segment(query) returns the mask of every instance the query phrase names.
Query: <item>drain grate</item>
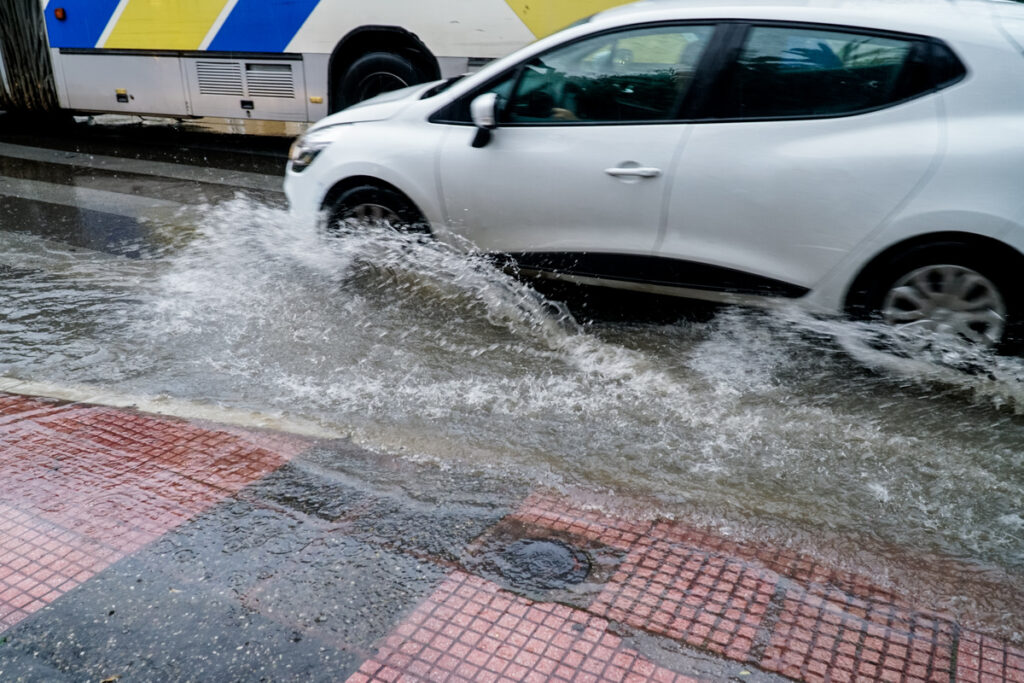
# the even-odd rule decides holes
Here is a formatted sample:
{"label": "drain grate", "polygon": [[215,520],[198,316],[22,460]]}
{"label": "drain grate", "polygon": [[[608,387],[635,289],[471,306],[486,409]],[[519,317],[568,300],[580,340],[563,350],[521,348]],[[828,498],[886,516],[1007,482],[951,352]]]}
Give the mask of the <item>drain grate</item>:
{"label": "drain grate", "polygon": [[559,540],[549,539],[521,539],[510,544],[493,559],[501,575],[514,586],[521,588],[544,590],[558,589],[581,583],[586,579],[591,569],[590,559],[585,552]]}

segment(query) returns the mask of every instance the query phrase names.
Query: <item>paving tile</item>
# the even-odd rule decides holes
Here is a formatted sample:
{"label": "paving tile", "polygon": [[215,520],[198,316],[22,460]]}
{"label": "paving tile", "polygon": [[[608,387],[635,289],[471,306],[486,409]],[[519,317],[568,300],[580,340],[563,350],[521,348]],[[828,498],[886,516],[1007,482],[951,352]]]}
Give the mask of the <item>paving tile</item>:
{"label": "paving tile", "polygon": [[594,613],[636,628],[677,640],[740,660],[746,660],[772,597],[778,577],[773,572],[748,566],[740,561],[702,550],[662,540],[640,543],[610,580],[593,605]]}
{"label": "paving tile", "polygon": [[[1021,679],[1021,659],[1008,649],[1004,658],[979,659],[974,668],[960,645],[960,658],[954,658],[957,626],[948,618],[913,608],[909,603],[867,577],[832,569],[791,551],[751,543],[743,544],[674,522],[657,522],[641,534],[641,525],[625,523],[575,509],[572,501],[536,494],[515,515],[532,523],[558,529],[573,529],[577,536],[612,543],[630,551],[589,608],[598,616],[803,681],[849,680],[952,681],[954,661],[958,663],[957,680]],[[1006,647],[992,640],[991,648]]]}
{"label": "paving tile", "polygon": [[956,680],[966,683],[982,683],[997,682],[1024,683],[1024,649],[1015,648],[983,635],[969,631],[965,631],[960,634],[957,661]]}
{"label": "paving tile", "polygon": [[852,596],[836,589],[811,592],[795,586],[787,590],[778,619],[760,665],[765,670],[774,671],[799,680],[817,682],[843,677],[869,677],[875,680],[924,681],[950,681],[956,626],[951,622],[939,617],[893,605]]}
{"label": "paving tile", "polygon": [[367,660],[348,681],[437,680],[673,681],[690,682],[697,680],[655,665],[625,645],[620,637],[608,631],[609,622],[586,612],[551,603],[536,602],[508,593],[487,580],[457,570],[385,639],[373,657]]}
{"label": "paving tile", "polygon": [[[531,493],[510,515],[492,505],[464,506],[454,514],[431,511],[462,491],[458,482],[430,482],[426,498],[407,501],[352,487],[332,467],[339,462],[381,474],[388,486],[398,470],[331,451],[280,469],[307,444],[303,440],[183,422],[110,409],[0,395],[0,478],[6,488],[0,510],[0,629],[16,644],[0,654],[0,679],[13,660],[21,673],[35,670],[35,652],[44,652],[40,681],[77,671],[74,657],[110,673],[185,675],[189,663],[210,676],[253,677],[264,664],[281,677],[319,675],[322,680],[611,681],[695,680],[679,674],[715,670],[681,664],[684,649],[719,664],[727,659],[761,667],[763,680],[840,681],[1024,681],[1024,652],[977,633],[961,632],[950,619],[915,608],[869,578],[838,571],[792,551],[728,539],[675,522],[621,520],[548,493]],[[476,576],[467,558],[500,528],[508,533],[549,534],[588,552],[594,568],[585,591],[560,595],[522,590]],[[163,633],[172,625],[193,650],[180,663],[164,646]],[[95,633],[60,633],[63,624],[90,623]],[[174,621],[150,623],[152,614],[174,614]],[[126,649],[116,642],[128,636],[143,645]],[[114,595],[123,596],[116,610],[105,605]],[[509,506],[522,494],[505,492]]]}
{"label": "paving tile", "polygon": [[0,394],[0,477],[5,489],[0,530],[0,629],[8,628],[124,556],[135,551],[202,512],[226,496],[280,466],[301,449],[302,441],[274,436],[265,440],[280,450],[272,450],[260,445],[262,435],[204,428],[180,420],[164,419],[101,407],[62,404]]}
{"label": "paving tile", "polygon": [[0,627],[10,627],[111,564],[118,557],[118,553],[92,540],[17,509],[0,503]]}
{"label": "paving tile", "polygon": [[508,518],[525,524],[543,527],[622,550],[629,550],[651,530],[651,522],[617,519],[599,512],[580,508],[560,497],[542,493],[533,493]]}
{"label": "paving tile", "polygon": [[844,592],[858,597],[908,607],[908,604],[890,590],[877,584],[873,578],[833,568],[795,551],[749,540],[741,542],[677,522],[658,522],[652,526],[649,536],[653,539],[661,539],[671,543],[694,548],[739,560],[753,567],[761,567],[803,586],[822,586],[838,588]]}

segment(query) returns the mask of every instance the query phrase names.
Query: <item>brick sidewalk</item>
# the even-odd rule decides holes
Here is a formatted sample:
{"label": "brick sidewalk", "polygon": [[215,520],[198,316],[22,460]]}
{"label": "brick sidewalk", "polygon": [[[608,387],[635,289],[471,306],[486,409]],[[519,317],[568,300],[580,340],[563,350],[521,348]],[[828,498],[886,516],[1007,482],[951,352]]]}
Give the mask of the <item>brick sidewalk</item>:
{"label": "brick sidewalk", "polygon": [[[531,497],[511,517],[527,525],[528,536],[557,537],[593,549],[595,542],[625,550],[625,558],[594,600],[580,609],[527,601],[484,581],[457,572],[386,640],[378,656],[364,664],[354,681],[395,680],[399,673],[435,680],[452,676],[466,680],[673,680],[674,675],[636,656],[609,629],[639,631],[686,644],[770,672],[800,681],[968,681],[973,682],[1024,681],[1024,652],[958,626],[946,617],[915,609],[862,577],[834,571],[789,553],[746,547],[674,524],[658,523],[638,525],[583,512],[558,499],[540,495]],[[551,613],[562,617],[539,639],[534,628]],[[586,626],[575,633],[564,632],[565,622]]]}
{"label": "brick sidewalk", "polygon": [[[288,464],[314,444],[306,440],[191,423],[106,408],[0,395],[0,629],[23,658],[6,674],[0,645],[0,673],[17,680],[27,653],[54,648],[47,665],[74,680],[138,656],[110,651],[116,638],[75,641],[76,661],[50,641],[71,638],[78,620],[88,617],[96,633],[104,633],[94,615],[123,577],[167,573],[171,598],[159,587],[144,595],[145,605],[175,620],[208,610],[216,629],[218,610],[239,611],[266,633],[294,634],[281,642],[314,641],[302,654],[307,677],[286,666],[287,678],[355,681],[438,680],[692,681],[696,680],[907,681],[1024,682],[1024,651],[963,628],[948,617],[911,605],[863,577],[830,569],[792,552],[730,541],[675,523],[625,521],[584,510],[572,501],[535,491],[496,518],[455,525],[439,511],[438,528],[464,527],[465,540],[450,541],[458,556],[405,543],[399,523],[393,539],[360,530],[391,515],[412,515],[331,481],[309,479],[298,502],[275,492],[274,481],[302,479]],[[587,581],[574,588],[544,589],[517,585],[488,563],[488,548],[505,547],[511,539],[548,539],[585,551],[593,566]],[[250,679],[248,663],[231,660],[217,676],[191,672],[186,678]],[[379,569],[359,579],[366,557],[384,557],[396,568],[384,589]],[[290,647],[266,636],[265,663],[286,659]],[[239,555],[240,570],[230,573],[217,568],[228,551]],[[137,621],[111,623],[110,633],[143,632]],[[150,678],[176,659],[173,651],[139,676]],[[197,598],[184,614],[173,596],[194,590]],[[352,616],[364,596],[373,618]],[[158,647],[173,648],[175,642],[154,634]],[[167,548],[188,556],[175,565]],[[384,609],[378,591],[396,603]],[[331,613],[324,603],[349,604]],[[238,635],[240,651],[253,637]],[[237,527],[219,534],[227,518]],[[188,578],[199,566],[202,580]]]}
{"label": "brick sidewalk", "polygon": [[0,481],[4,487],[0,507],[0,629],[12,626],[123,557],[130,554],[281,465],[306,446],[297,440],[234,430],[210,430],[179,421],[156,418],[108,408],[67,404],[0,395]]}

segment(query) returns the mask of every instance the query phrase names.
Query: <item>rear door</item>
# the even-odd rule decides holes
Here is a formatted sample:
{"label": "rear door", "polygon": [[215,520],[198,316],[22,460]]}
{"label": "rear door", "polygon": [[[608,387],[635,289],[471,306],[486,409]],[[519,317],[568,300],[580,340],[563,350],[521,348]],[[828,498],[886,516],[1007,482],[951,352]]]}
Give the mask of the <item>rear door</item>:
{"label": "rear door", "polygon": [[912,37],[816,25],[765,24],[737,27],[729,56],[709,100],[702,122],[696,123],[676,167],[666,227],[657,249],[661,255],[700,264],[700,286],[709,289],[798,296],[811,287],[902,204],[922,181],[940,153],[941,118],[939,97],[931,95],[931,43]]}

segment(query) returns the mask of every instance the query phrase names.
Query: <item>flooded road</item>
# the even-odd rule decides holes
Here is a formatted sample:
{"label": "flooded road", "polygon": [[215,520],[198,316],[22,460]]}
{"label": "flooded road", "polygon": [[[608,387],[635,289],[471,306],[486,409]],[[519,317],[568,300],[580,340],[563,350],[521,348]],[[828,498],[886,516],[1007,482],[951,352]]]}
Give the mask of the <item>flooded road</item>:
{"label": "flooded road", "polygon": [[87,385],[106,392],[185,399],[309,420],[369,448],[444,471],[451,469],[502,482],[510,489],[540,486],[582,495],[597,507],[640,518],[677,517],[740,538],[759,538],[814,554],[833,565],[869,571],[940,608],[965,611],[1019,642],[1024,630],[1024,366],[1014,359],[981,359],[967,375],[856,351],[864,331],[847,323],[813,320],[793,310],[775,313],[723,310],[711,315],[596,315],[582,293],[569,309],[478,259],[429,242],[366,228],[336,238],[290,220],[279,189],[285,139],[246,143],[232,137],[86,130],[42,141],[0,129],[0,358],[4,377],[63,385]]}

